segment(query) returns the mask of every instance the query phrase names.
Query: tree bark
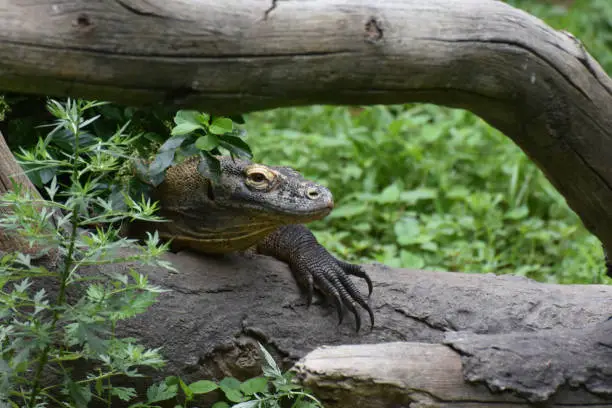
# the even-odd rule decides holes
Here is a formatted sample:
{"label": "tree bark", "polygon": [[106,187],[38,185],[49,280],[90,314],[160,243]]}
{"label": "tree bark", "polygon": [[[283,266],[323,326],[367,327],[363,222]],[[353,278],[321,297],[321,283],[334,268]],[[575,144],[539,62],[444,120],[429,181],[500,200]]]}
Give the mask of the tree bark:
{"label": "tree bark", "polygon": [[[120,272],[131,267],[148,274],[151,283],[169,289],[146,314],[124,322],[118,329],[120,335],[138,337],[151,347],[162,347],[169,364],[155,378],[179,374],[189,380],[230,376],[244,378],[260,374],[255,341],[261,342],[288,368],[297,360],[321,345],[371,344],[362,348],[325,348],[307,356],[297,368],[305,383],[316,390],[330,407],[366,406],[371,407],[410,406],[407,401],[423,403],[425,396],[440,404],[413,406],[474,407],[502,401],[520,407],[532,402],[548,400],[558,405],[612,406],[612,320],[606,321],[612,309],[612,287],[603,285],[565,285],[545,284],[518,277],[435,272],[391,268],[381,265],[365,265],[375,285],[370,303],[376,318],[374,329],[356,333],[353,319],[348,312],[340,326],[333,309],[317,302],[309,308],[285,264],[265,256],[236,254],[223,257],[208,257],[187,252],[167,255],[179,273],[131,264],[122,266]],[[116,268],[90,269],[91,274],[118,272]]]}
{"label": "tree bark", "polygon": [[[523,374],[518,378],[513,378],[515,371],[509,371],[506,363],[529,355],[526,348],[522,353],[484,362],[497,373],[492,380],[481,384],[467,384],[463,381],[462,360],[474,360],[470,355],[466,358],[452,349],[440,344],[408,343],[397,342],[371,345],[350,345],[320,348],[310,353],[296,365],[295,369],[302,382],[313,390],[317,396],[332,407],[388,407],[392,406],[450,408],[480,407],[523,408],[548,398],[546,407],[612,407],[611,401],[584,390],[564,388],[549,396],[549,387],[538,388],[534,383],[543,380],[550,380],[553,375],[546,378],[530,377]],[[491,389],[499,391],[518,388],[526,392],[522,398],[507,392],[492,393]],[[500,348],[486,341],[488,350],[494,352]],[[552,369],[557,369],[559,360],[555,358],[551,364]],[[566,371],[558,371],[557,378],[565,379]],[[471,334],[469,341],[477,341],[480,336]],[[585,357],[586,349],[581,351],[574,357]],[[533,367],[533,360],[524,360],[529,368]],[[520,380],[526,380],[532,388],[523,386]],[[514,348],[503,350],[509,354],[518,351]],[[612,322],[607,329],[608,337],[612,332]],[[532,334],[524,334],[524,338],[537,337]],[[493,366],[501,362],[503,369]],[[538,341],[539,346],[547,344]],[[543,350],[536,346],[537,351]]]}
{"label": "tree bark", "polygon": [[196,107],[215,113],[234,113],[274,107],[318,103],[364,104],[380,103],[429,102],[471,110],[508,135],[537,163],[581,218],[587,228],[602,240],[607,251],[612,254],[612,165],[612,82],[574,36],[553,30],[535,17],[496,0],[396,0],[383,3],[351,0],[314,1],[238,0],[224,1],[106,0],[95,2],[79,0],[69,2],[12,0],[0,0],[0,90],[105,99],[127,104],[158,104]]}

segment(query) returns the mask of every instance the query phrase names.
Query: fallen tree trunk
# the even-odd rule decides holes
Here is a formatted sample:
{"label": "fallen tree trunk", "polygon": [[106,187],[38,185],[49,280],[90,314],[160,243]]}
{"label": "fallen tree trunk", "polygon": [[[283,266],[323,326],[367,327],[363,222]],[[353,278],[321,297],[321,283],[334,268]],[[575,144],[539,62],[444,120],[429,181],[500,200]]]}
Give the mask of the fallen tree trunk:
{"label": "fallen tree trunk", "polygon": [[158,104],[197,107],[215,113],[233,113],[274,107],[318,103],[370,104],[374,103],[429,102],[472,110],[513,139],[542,169],[580,217],[588,229],[601,239],[608,252],[612,254],[612,165],[612,82],[575,37],[552,29],[539,20],[502,2],[489,0],[410,0],[375,2],[348,0],[316,1],[283,0],[181,1],[150,0],[50,1],[0,0],[0,90],[105,99],[127,104]]}
{"label": "fallen tree trunk", "polygon": [[[485,384],[466,384],[463,379],[461,359],[468,360],[468,364],[474,360],[473,356],[464,357],[451,349],[440,344],[398,343],[366,345],[349,345],[317,349],[298,363],[295,368],[302,383],[310,387],[321,400],[334,407],[403,407],[470,408],[484,407],[519,408],[533,406],[532,402],[547,400],[547,407],[612,407],[611,399],[591,394],[592,390],[563,388],[551,396],[551,384],[544,381],[560,379],[569,383],[573,374],[580,371],[578,367],[593,367],[593,365],[577,364],[573,372],[557,371],[555,375],[541,376],[541,366],[532,378],[522,372],[520,377],[515,377],[517,364],[507,364],[519,357],[535,355],[536,359],[523,360],[528,369],[534,369],[534,362],[544,362],[537,353],[529,353],[526,349],[511,356],[517,349],[505,349],[505,359],[494,358],[485,362],[479,361],[472,365],[487,366],[491,371]],[[516,394],[518,388],[526,393],[521,393],[528,401],[511,393],[492,393],[491,391],[513,390]],[[594,349],[587,347],[571,357],[577,360]],[[558,369],[559,360],[557,354],[550,364],[551,370]],[[612,335],[612,322],[607,324],[607,330],[602,330],[602,334]],[[497,346],[486,339],[485,343],[488,350],[496,350]],[[598,356],[588,355],[589,360],[602,357],[605,352],[602,346]],[[554,340],[553,331],[546,331],[539,334]],[[483,336],[470,334],[465,336],[472,342]],[[535,350],[540,351],[545,342],[537,341]],[[537,338],[531,334],[523,334],[524,338]],[[557,330],[555,334],[563,334],[565,330]],[[561,351],[552,346],[556,354]],[[571,347],[568,351],[577,351]]]}
{"label": "fallen tree trunk", "polygon": [[[177,373],[191,380],[228,376],[245,377],[259,374],[256,341],[261,342],[288,367],[314,349],[322,345],[386,343],[362,348],[325,348],[310,355],[297,367],[306,384],[318,391],[329,407],[367,406],[371,407],[408,406],[408,402],[438,401],[440,407],[470,406],[502,401],[512,406],[551,399],[559,405],[612,406],[612,321],[606,321],[612,309],[612,287],[601,285],[564,285],[544,284],[518,277],[434,272],[390,268],[380,265],[366,266],[375,284],[371,305],[376,317],[375,329],[356,333],[349,314],[339,326],[332,308],[316,304],[308,308],[286,265],[269,257],[254,255],[234,255],[214,259],[182,251],[168,256],[180,273],[171,274],[163,270],[145,268],[152,283],[173,290],[163,294],[149,312],[120,326],[120,334],[139,337],[150,347],[162,347],[169,364],[158,377]],[[494,395],[485,387],[464,383],[464,376],[468,379],[505,393]]]}

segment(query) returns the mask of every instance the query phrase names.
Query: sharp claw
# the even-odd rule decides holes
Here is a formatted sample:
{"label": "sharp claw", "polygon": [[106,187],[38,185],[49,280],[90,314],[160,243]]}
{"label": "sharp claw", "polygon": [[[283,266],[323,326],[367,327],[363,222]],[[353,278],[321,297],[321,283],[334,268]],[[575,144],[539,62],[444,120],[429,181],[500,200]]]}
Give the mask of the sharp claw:
{"label": "sharp claw", "polygon": [[361,318],[359,312],[354,308],[353,307],[353,312],[355,317],[356,323],[356,332],[359,332],[361,327]]}
{"label": "sharp claw", "polygon": [[370,306],[368,304],[366,308],[365,308],[368,313],[370,317],[371,324],[370,331],[372,331],[374,326],[374,315],[372,310]]}
{"label": "sharp claw", "polygon": [[373,285],[371,280],[369,276],[366,274],[364,277],[368,286],[368,297],[370,297],[373,291]]}
{"label": "sharp claw", "polygon": [[368,288],[368,297],[370,297],[373,291],[373,284],[369,276],[363,269],[361,266],[342,261],[337,261],[339,266],[348,274],[360,277],[366,281]]}
{"label": "sharp claw", "polygon": [[336,308],[338,315],[339,320],[338,325],[342,324],[344,316],[343,312],[342,303],[340,299],[338,298],[334,298],[336,304]]}
{"label": "sharp claw", "polygon": [[307,295],[307,308],[309,308],[311,306],[313,297],[313,289],[311,288],[309,288]]}

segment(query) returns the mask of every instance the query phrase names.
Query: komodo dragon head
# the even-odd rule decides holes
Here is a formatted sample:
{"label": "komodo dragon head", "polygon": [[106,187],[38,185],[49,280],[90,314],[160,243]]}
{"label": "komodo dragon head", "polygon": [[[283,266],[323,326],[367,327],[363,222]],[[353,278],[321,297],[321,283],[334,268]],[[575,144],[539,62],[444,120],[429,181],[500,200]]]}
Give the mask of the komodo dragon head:
{"label": "komodo dragon head", "polygon": [[168,169],[164,181],[153,191],[153,198],[160,202],[160,215],[171,221],[155,225],[163,239],[172,239],[174,248],[188,248],[207,253],[223,253],[246,249],[254,245],[280,226],[287,224],[301,224],[325,217],[333,208],[332,194],[327,188],[305,179],[292,168],[267,166],[229,157],[219,157],[221,168],[220,181],[213,182],[198,171],[199,158],[189,159]]}

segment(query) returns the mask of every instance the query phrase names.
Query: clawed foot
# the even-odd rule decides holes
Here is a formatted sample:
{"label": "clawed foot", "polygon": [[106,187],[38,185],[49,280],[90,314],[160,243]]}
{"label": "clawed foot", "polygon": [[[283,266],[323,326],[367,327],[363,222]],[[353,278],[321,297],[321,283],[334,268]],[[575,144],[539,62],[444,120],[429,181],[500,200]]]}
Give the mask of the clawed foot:
{"label": "clawed foot", "polygon": [[372,292],[373,288],[372,281],[361,266],[348,263],[337,259],[324,248],[317,244],[314,248],[301,254],[292,266],[296,279],[307,292],[307,305],[311,306],[314,288],[321,291],[327,299],[333,302],[338,313],[339,325],[343,320],[345,306],[355,315],[356,325],[356,332],[361,329],[361,316],[358,310],[358,305],[365,309],[369,315],[372,330],[374,323],[374,315],[371,308],[349,275],[357,276],[365,280],[368,286],[368,297]]}
{"label": "clawed foot", "polygon": [[321,291],[327,299],[334,303],[338,313],[339,323],[342,323],[344,307],[348,308],[355,316],[357,332],[361,327],[361,316],[358,310],[358,305],[366,310],[370,317],[371,329],[374,324],[374,314],[364,297],[351,279],[350,275],[359,277],[365,280],[368,286],[369,296],[372,292],[373,286],[371,280],[361,266],[348,263],[337,259],[318,243],[315,237],[305,226],[296,224],[282,226],[258,244],[257,249],[260,253],[271,255],[288,263],[298,283],[307,293],[308,307],[312,302],[313,292],[315,288]]}

